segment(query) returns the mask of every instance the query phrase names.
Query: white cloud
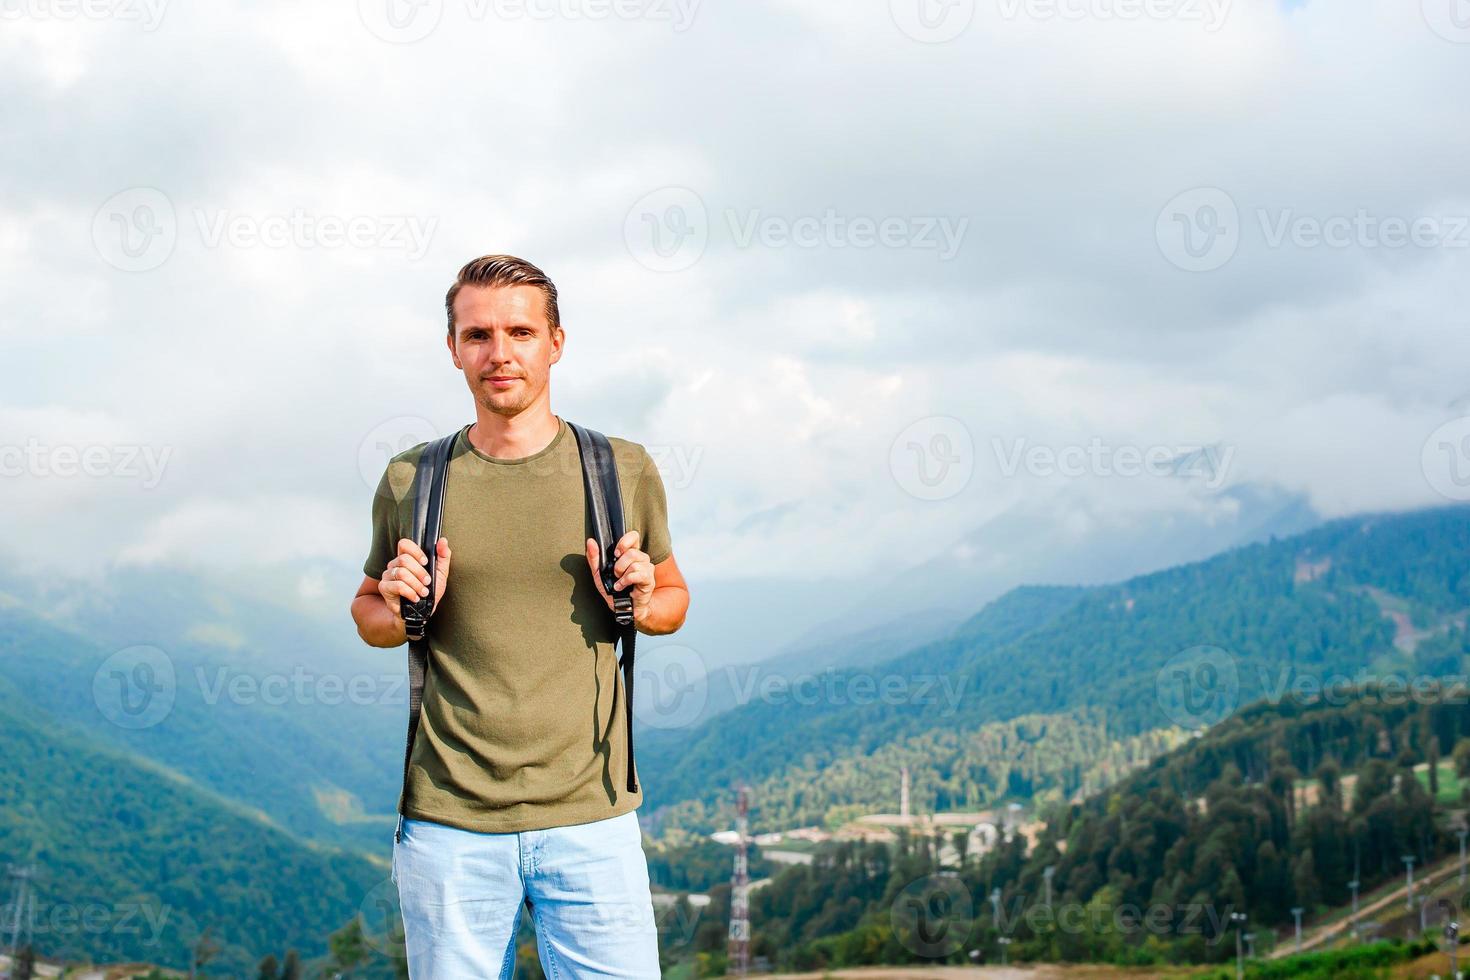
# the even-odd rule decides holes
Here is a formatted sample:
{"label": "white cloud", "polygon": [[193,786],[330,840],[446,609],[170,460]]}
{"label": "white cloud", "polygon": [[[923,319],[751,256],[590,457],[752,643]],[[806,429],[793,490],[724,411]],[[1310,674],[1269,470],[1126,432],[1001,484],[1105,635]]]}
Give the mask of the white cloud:
{"label": "white cloud", "polygon": [[[489,250],[526,254],[559,280],[570,345],[554,376],[558,412],[611,433],[683,453],[692,474],[670,493],[680,561],[707,580],[763,574],[872,575],[946,551],[970,529],[1022,502],[1086,527],[1141,507],[1176,513],[1230,506],[1176,480],[998,473],[993,440],[1043,446],[1234,446],[1230,477],[1299,490],[1327,514],[1440,501],[1418,463],[1423,442],[1465,392],[1467,248],[1271,247],[1260,217],[1470,215],[1462,164],[1470,141],[1463,99],[1470,50],[1434,35],[1412,4],[1233,4],[1215,32],[1187,22],[1000,17],[1006,5],[982,3],[970,29],[943,46],[910,41],[880,3],[856,8],[783,0],[741,8],[700,4],[687,31],[656,21],[475,17],[476,5],[446,2],[440,27],[415,44],[387,44],[366,27],[355,5],[168,6],[157,30],[20,17],[2,32],[13,134],[0,183],[0,277],[6,312],[0,445],[63,439],[171,448],[165,477],[149,493],[115,480],[59,480],[27,471],[3,484],[20,521],[7,546],[65,564],[198,562],[226,569],[291,560],[359,562],[371,489],[359,451],[381,426],[420,417],[441,432],[470,418],[470,402],[442,347],[442,294],[462,261]],[[933,502],[906,495],[888,468],[895,435],[927,415],[962,419],[975,444],[975,473],[964,492]],[[1237,253],[1213,273],[1172,267],[1154,236],[1160,209],[1181,190],[1221,187],[1242,215]],[[93,237],[98,207],[132,187],[157,187],[173,206],[178,245],[155,269],[122,271]],[[701,257],[677,272],[642,266],[626,220],[635,202],[667,186],[695,191],[709,237]],[[356,248],[311,238],[282,247],[206,240],[211,221],[239,219],[254,232],[299,213],[310,219],[365,220],[380,234]],[[853,222],[967,220],[958,254],[860,244]],[[770,217],[787,229],[835,211],[848,229],[839,245],[742,243],[727,214]],[[421,254],[393,246],[386,226],[398,217],[433,226]],[[309,570],[288,587],[315,596],[322,576]]]}

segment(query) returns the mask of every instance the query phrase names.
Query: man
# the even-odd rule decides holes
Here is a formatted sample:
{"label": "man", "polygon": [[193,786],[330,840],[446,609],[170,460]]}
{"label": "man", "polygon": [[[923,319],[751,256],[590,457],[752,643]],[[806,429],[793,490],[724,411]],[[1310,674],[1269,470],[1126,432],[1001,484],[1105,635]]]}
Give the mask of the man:
{"label": "man", "polygon": [[[490,255],[466,263],[446,297],[449,353],[475,399],[475,422],[460,433],[452,453],[432,584],[426,556],[412,538],[408,490],[422,445],[392,458],[373,503],[373,542],[352,612],[362,639],[374,646],[395,648],[406,641],[401,602],[434,594],[423,705],[405,788],[401,839],[393,847],[393,875],[401,898],[410,975],[431,980],[512,976],[522,908],[532,915],[547,977],[659,977],[657,938],[637,810],[643,791],[628,792],[624,693],[618,668],[612,602],[595,571],[601,558],[588,526],[577,438],[550,408],[550,369],[565,349],[555,286],[539,268],[514,256]],[[616,590],[631,586],[635,625],[644,634],[670,634],[683,624],[690,596],[670,548],[663,481],[642,445],[611,437],[624,503],[626,533],[616,545]]]}

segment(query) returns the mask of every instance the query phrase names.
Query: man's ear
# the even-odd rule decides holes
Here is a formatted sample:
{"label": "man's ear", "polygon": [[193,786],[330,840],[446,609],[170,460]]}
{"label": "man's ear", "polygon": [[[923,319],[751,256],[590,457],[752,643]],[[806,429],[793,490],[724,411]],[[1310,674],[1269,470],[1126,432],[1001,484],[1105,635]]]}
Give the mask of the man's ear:
{"label": "man's ear", "polygon": [[549,362],[553,364],[558,362],[562,354],[565,340],[565,333],[564,328],[559,327],[551,331],[551,336],[552,351]]}
{"label": "man's ear", "polygon": [[454,366],[459,370],[464,370],[458,357],[453,334],[452,332],[446,332],[446,341]]}

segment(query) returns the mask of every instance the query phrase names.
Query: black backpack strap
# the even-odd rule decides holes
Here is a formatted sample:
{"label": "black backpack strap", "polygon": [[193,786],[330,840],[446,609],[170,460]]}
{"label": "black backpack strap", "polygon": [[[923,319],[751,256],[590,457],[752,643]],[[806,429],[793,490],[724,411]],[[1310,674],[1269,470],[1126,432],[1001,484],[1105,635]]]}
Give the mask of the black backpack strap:
{"label": "black backpack strap", "polygon": [[426,677],[428,656],[427,625],[433,610],[435,565],[442,521],[448,466],[459,431],[427,443],[419,458],[411,491],[413,524],[409,535],[425,553],[431,584],[428,596],[411,602],[403,599],[400,604],[409,643],[408,663],[409,711],[402,788],[398,804],[399,819],[393,840],[400,840],[409,779],[409,766],[421,715],[422,695]]}
{"label": "black backpack strap", "polygon": [[576,436],[582,464],[588,515],[599,548],[600,576],[604,588],[614,601],[614,613],[623,650],[621,661],[624,679],[627,751],[627,789],[629,793],[638,791],[634,766],[633,728],[634,660],[637,630],[634,622],[630,586],[614,591],[615,546],[624,533],[624,517],[620,487],[613,450],[606,435],[568,421],[568,426]]}

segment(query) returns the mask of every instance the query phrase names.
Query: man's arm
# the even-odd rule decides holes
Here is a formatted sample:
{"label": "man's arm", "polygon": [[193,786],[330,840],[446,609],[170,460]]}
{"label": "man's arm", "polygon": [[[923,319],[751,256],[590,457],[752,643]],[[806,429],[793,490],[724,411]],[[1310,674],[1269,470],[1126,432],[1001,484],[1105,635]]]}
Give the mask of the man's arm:
{"label": "man's arm", "polygon": [[351,602],[351,612],[361,638],[370,646],[387,648],[402,645],[406,640],[406,629],[403,619],[391,609],[380,593],[380,580],[365,576],[357,594]]}
{"label": "man's arm", "polygon": [[649,601],[649,609],[645,620],[638,624],[639,631],[650,635],[661,635],[675,632],[684,624],[690,599],[686,583],[672,553],[665,561],[653,566],[654,578],[654,588]]}

